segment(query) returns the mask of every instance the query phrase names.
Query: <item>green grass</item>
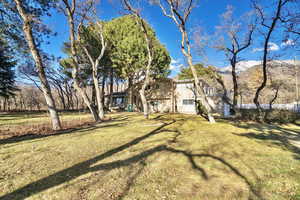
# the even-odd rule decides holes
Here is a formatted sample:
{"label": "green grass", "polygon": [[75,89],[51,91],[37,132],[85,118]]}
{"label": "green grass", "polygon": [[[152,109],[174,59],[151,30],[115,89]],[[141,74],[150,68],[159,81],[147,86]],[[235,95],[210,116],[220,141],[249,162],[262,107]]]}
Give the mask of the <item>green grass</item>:
{"label": "green grass", "polygon": [[[278,126],[274,125],[263,125],[252,123],[233,123],[223,120],[213,125],[196,116],[188,115],[153,115],[150,120],[143,119],[142,115],[134,113],[121,113],[111,115],[113,120],[62,134],[32,139],[26,137],[15,140],[0,140],[0,199],[102,199],[145,199],[149,200],[160,199],[208,199],[272,199],[293,200],[300,199],[300,155],[299,148],[291,143],[299,137],[300,127],[295,125]],[[16,125],[22,126],[22,123],[31,123],[35,118],[15,118],[10,116]],[[79,119],[80,115],[73,114],[66,116],[74,120]],[[0,123],[5,124],[1,119]]]}

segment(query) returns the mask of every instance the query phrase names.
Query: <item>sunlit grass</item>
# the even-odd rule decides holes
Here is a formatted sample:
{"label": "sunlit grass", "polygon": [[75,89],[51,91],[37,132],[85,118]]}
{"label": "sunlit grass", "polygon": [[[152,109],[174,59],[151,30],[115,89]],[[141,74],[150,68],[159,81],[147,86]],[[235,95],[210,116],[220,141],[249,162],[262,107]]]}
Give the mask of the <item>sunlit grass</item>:
{"label": "sunlit grass", "polygon": [[[284,140],[286,134],[299,134],[299,127],[295,125],[278,126],[274,125],[261,125],[253,123],[233,123],[223,120],[215,125],[211,125],[201,118],[191,115],[153,115],[150,120],[144,120],[141,114],[130,113],[111,114],[113,120],[77,130],[69,133],[20,141],[0,144],[0,199],[59,199],[146,199],[209,199],[300,199],[300,157],[299,148],[290,144],[288,140]],[[22,126],[20,121],[25,120],[29,123],[36,118],[19,119],[15,119],[15,125]],[[79,119],[81,115],[76,114],[63,116],[73,120]]]}

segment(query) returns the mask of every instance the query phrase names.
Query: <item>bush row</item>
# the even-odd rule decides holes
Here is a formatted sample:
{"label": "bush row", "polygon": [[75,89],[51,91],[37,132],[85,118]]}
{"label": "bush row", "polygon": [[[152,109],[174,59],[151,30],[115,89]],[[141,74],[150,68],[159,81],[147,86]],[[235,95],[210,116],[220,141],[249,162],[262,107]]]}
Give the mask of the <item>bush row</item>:
{"label": "bush row", "polygon": [[[298,113],[286,110],[275,109],[266,114],[266,112],[269,112],[265,110],[263,114],[264,116],[266,115],[265,121],[271,123],[293,123],[298,119],[300,119],[300,114]],[[258,111],[255,109],[241,109],[240,111],[239,109],[239,114],[236,116],[242,120],[252,121],[256,121],[258,116]]]}

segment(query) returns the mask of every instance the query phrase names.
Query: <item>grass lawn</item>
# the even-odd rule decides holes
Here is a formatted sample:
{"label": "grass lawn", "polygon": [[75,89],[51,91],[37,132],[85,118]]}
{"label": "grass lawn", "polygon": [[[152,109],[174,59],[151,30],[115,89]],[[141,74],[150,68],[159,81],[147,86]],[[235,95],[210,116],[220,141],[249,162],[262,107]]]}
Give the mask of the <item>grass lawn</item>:
{"label": "grass lawn", "polygon": [[[9,200],[16,199],[91,199],[99,200],[122,199],[132,200],[191,199],[207,200],[218,199],[222,200],[245,199],[300,200],[300,149],[298,145],[300,134],[300,127],[295,125],[262,125],[254,123],[233,123],[223,120],[213,126],[197,116],[187,115],[152,115],[150,120],[144,120],[142,114],[130,113],[111,114],[112,120],[95,125],[88,126],[50,136],[26,137],[0,140],[0,198]],[[25,119],[19,116],[8,115],[0,118],[0,130],[9,121],[10,125],[21,128],[24,124],[34,122],[41,123],[48,118],[37,115],[29,116]],[[69,114],[64,117],[74,121],[83,117],[78,114]]]}

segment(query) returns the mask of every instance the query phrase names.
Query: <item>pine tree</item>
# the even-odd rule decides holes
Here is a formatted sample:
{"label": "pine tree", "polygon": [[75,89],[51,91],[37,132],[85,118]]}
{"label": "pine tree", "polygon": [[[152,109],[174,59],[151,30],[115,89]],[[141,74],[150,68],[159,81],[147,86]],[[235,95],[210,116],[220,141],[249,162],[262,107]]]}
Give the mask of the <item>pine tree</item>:
{"label": "pine tree", "polygon": [[15,85],[15,73],[14,68],[16,64],[16,62],[12,59],[10,55],[9,55],[11,51],[10,50],[6,43],[3,39],[0,39],[0,96],[7,98],[10,96],[14,95],[14,93],[17,89],[17,87]]}

